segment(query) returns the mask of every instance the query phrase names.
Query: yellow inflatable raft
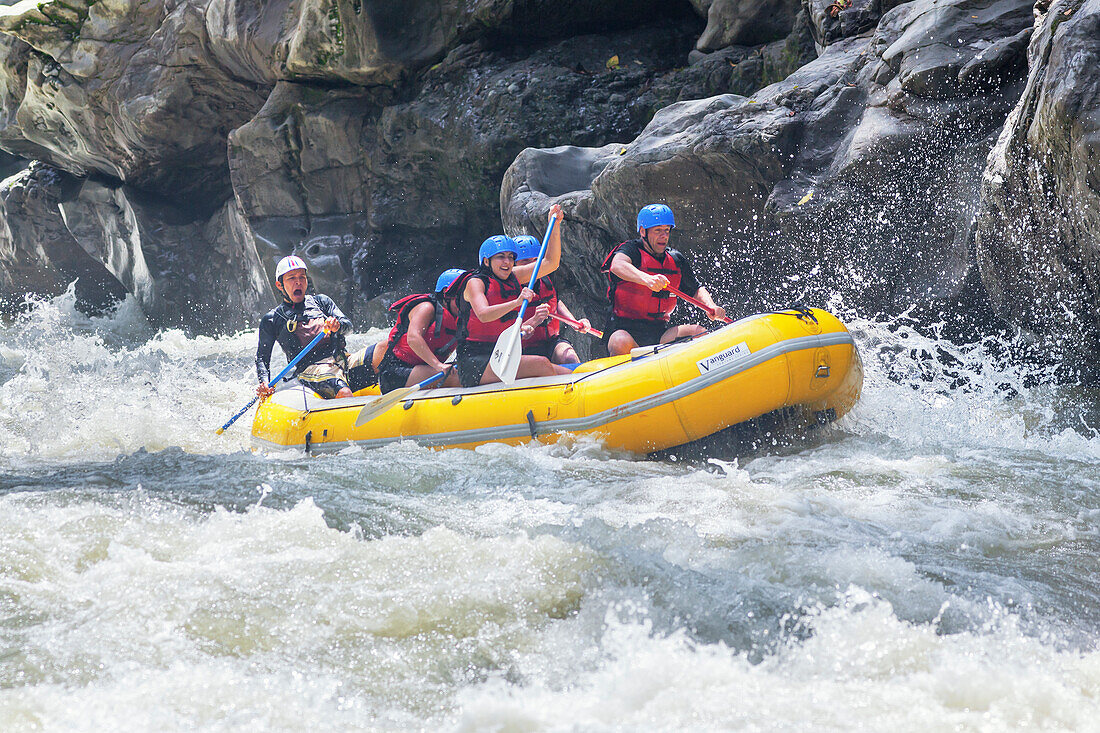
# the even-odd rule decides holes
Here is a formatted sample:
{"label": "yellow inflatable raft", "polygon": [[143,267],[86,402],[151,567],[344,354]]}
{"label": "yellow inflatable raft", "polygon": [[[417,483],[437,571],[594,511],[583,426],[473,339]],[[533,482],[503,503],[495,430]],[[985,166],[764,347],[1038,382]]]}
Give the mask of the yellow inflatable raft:
{"label": "yellow inflatable raft", "polygon": [[362,408],[379,397],[370,395],[324,401],[298,384],[282,388],[258,408],[252,427],[253,445],[264,448],[301,447],[307,451],[333,451],[352,445],[371,447],[408,439],[427,446],[467,448],[490,442],[517,444],[532,440],[554,441],[563,435],[598,435],[607,446],[643,454],[682,445],[782,408],[802,407],[807,417],[823,423],[845,414],[859,398],[863,378],[862,365],[851,334],[838,319],[823,310],[757,314],[690,341],[636,349],[633,354],[588,361],[569,376],[517,380],[513,385],[494,384],[470,388],[423,389],[357,428],[354,421]]}

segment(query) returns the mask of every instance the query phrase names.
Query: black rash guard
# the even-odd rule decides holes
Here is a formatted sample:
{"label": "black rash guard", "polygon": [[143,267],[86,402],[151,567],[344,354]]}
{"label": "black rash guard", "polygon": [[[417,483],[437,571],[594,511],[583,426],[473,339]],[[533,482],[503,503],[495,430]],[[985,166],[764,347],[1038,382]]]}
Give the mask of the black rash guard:
{"label": "black rash guard", "polygon": [[295,304],[285,301],[262,317],[259,327],[259,336],[256,357],[257,376],[262,384],[270,384],[270,360],[274,344],[278,342],[289,362],[306,346],[319,331],[320,327],[307,328],[306,324],[313,320],[334,317],[339,319],[341,326],[340,331],[334,336],[324,338],[295,368],[295,375],[310,364],[343,352],[345,347],[344,334],[352,330],[351,322],[328,296],[319,295],[306,295],[302,303]]}

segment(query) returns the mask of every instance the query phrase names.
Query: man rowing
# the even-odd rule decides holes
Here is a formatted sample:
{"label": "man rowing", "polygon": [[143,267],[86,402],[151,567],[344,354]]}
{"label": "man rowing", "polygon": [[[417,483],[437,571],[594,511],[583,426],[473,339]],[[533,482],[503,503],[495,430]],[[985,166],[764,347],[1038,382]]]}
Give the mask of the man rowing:
{"label": "man rowing", "polygon": [[298,256],[288,256],[279,261],[276,268],[275,284],[282,297],[282,302],[262,317],[260,322],[256,355],[256,371],[260,382],[256,392],[264,400],[276,390],[270,383],[270,360],[274,344],[278,342],[289,362],[323,330],[328,334],[298,363],[294,376],[323,398],[351,397],[354,392],[374,384],[376,380],[369,355],[373,353],[373,345],[350,355],[346,352],[345,335],[353,325],[330,297],[320,294],[308,294],[307,264]]}
{"label": "man rowing", "polygon": [[608,278],[608,296],[611,306],[611,317],[605,332],[605,341],[610,355],[628,354],[635,347],[669,343],[679,338],[696,336],[707,332],[703,326],[695,324],[670,326],[669,319],[678,302],[668,286],[692,296],[708,308],[711,320],[725,319],[725,310],[716,305],[707,290],[698,282],[687,259],[678,251],[668,246],[671,230],[676,226],[673,211],[664,204],[649,204],[640,210],[637,217],[638,238],[618,244],[607,256],[601,268]]}

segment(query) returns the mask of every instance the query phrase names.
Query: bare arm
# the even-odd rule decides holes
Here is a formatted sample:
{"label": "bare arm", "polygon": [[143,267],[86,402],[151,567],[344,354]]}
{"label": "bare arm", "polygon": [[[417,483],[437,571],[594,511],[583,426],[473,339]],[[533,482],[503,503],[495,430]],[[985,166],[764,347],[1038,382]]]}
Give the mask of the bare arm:
{"label": "bare arm", "polygon": [[711,296],[705,287],[700,286],[694,297],[705,305],[710,309],[709,317],[713,320],[721,320],[726,316],[724,308],[716,305]]}
{"label": "bare arm", "polygon": [[407,339],[410,349],[427,364],[437,371],[442,371],[444,366],[437,356],[431,349],[425,340],[424,335],[431,326],[435,317],[435,308],[433,304],[428,302],[423,302],[415,306],[409,314],[409,324],[407,332]]}
{"label": "bare arm", "polygon": [[[547,250],[538,272],[540,278],[550,274],[560,266],[561,248],[560,225],[564,217],[561,205],[555,204],[549,209],[548,222],[556,218],[558,222],[551,233],[547,246]],[[535,262],[524,265],[514,267],[513,272],[521,283],[529,284],[534,273]]]}
{"label": "bare arm", "polygon": [[669,280],[663,275],[651,275],[635,267],[628,256],[621,252],[617,252],[613,258],[609,269],[611,273],[622,280],[636,283],[644,286],[655,292],[659,291],[667,287]]}

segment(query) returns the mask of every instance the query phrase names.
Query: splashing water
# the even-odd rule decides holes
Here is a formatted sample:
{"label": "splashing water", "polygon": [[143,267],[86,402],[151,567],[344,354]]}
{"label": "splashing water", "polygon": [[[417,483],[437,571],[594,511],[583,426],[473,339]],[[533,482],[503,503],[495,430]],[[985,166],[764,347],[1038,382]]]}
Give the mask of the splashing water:
{"label": "splashing water", "polygon": [[[408,443],[319,457],[248,452],[248,416],[220,438],[212,430],[252,397],[255,333],[210,339],[150,328],[133,302],[106,319],[79,316],[69,296],[38,303],[0,331],[0,728],[7,730],[850,730],[1088,730],[1100,714],[1100,537],[1100,438],[1094,430],[1096,394],[1053,385],[1046,369],[1012,361],[1010,345],[996,339],[960,346],[900,318],[888,323],[849,318],[867,368],[863,400],[824,437],[738,456],[718,455],[696,461],[646,460],[609,452],[594,442],[434,452]],[[353,338],[353,347],[378,338],[374,333]]]}

